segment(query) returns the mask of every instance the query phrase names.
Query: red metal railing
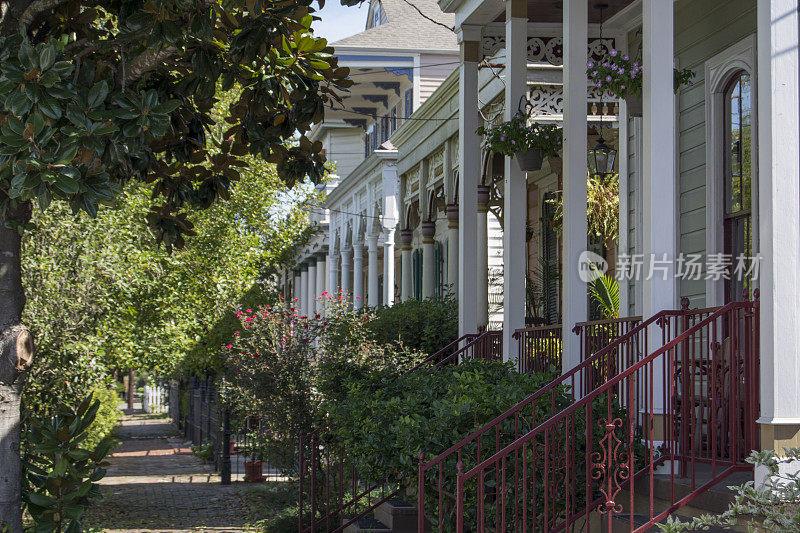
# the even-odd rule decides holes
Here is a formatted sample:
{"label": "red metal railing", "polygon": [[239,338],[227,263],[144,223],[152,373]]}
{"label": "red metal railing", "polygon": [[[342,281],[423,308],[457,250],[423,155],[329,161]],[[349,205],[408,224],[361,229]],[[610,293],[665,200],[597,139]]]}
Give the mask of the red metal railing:
{"label": "red metal railing", "polygon": [[[322,530],[333,533],[340,531],[365,516],[384,502],[397,495],[397,488],[389,484],[386,479],[378,480],[363,479],[349,463],[347,451],[325,443],[328,428],[321,428],[300,437],[299,468],[299,532]],[[433,368],[468,358],[494,359],[502,357],[502,332],[489,331],[478,334],[467,334],[449,344],[406,372],[410,373],[425,368]]]}
{"label": "red metal railing", "polygon": [[[580,361],[584,361],[599,351],[605,348],[618,339],[635,329],[642,321],[642,316],[584,322],[576,324],[572,331],[579,337],[580,355]],[[603,383],[618,373],[618,369],[626,367],[626,362],[639,360],[644,347],[634,337],[631,342],[622,343],[618,345],[615,357],[611,354],[604,358],[603,365],[592,365],[590,382],[595,383]]]}
{"label": "red metal railing", "polygon": [[514,332],[514,338],[518,340],[519,353],[517,362],[519,371],[525,373],[541,372],[546,371],[552,367],[560,369],[562,365],[562,324],[557,325],[530,327],[519,329]]}
{"label": "red metal railing", "polygon": [[496,331],[490,330],[481,333],[461,346],[461,347],[446,357],[442,357],[434,364],[437,366],[442,366],[446,364],[456,364],[461,361],[466,360],[478,359],[487,360],[501,360],[503,356],[503,350],[502,331]]}
{"label": "red metal railing", "polygon": [[[751,468],[743,460],[750,450],[758,448],[758,309],[758,302],[735,302],[715,310],[664,311],[636,326],[544,389],[567,385],[571,403],[548,417],[533,420],[531,429],[509,444],[469,465],[461,458],[456,465],[455,530],[534,531],[611,531],[615,524],[622,530],[643,532],[734,471]],[[631,355],[610,379],[601,382],[595,368],[604,364],[603,357],[618,357],[619,352]],[[683,474],[688,480],[689,494],[677,495],[674,480]],[[624,350],[625,345],[638,341],[648,355],[639,358],[634,350]],[[655,481],[667,482],[668,491],[655,497]],[[516,424],[521,406],[511,409]],[[700,467],[709,471],[702,477],[697,474]],[[439,530],[453,527],[439,523]]]}

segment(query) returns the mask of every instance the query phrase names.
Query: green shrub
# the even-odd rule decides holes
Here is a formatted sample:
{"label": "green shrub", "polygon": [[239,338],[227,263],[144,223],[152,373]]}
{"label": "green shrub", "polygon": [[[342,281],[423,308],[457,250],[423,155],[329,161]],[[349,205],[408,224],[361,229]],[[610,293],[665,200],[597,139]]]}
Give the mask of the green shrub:
{"label": "green shrub", "polygon": [[200,459],[205,463],[210,462],[214,457],[214,447],[213,442],[207,441],[199,445],[191,445],[190,448],[194,455]]}
{"label": "green shrub", "polygon": [[103,440],[112,435],[121,418],[121,412],[118,407],[120,400],[115,390],[111,388],[105,383],[101,383],[92,389],[93,398],[100,402],[99,408],[94,421],[87,431],[87,437],[84,446],[89,449],[92,449],[96,446]]}
{"label": "green shrub", "polygon": [[[433,372],[416,372],[400,376],[387,370],[364,373],[355,368],[352,375],[361,374],[361,379],[353,378],[344,392],[324,406],[328,412],[332,439],[348,451],[348,457],[361,475],[369,479],[380,479],[388,474],[395,481],[406,487],[414,487],[416,482],[418,455],[423,451],[429,459],[437,455],[540,388],[553,378],[551,374],[520,374],[512,365],[494,361],[477,360],[440,368]],[[540,421],[550,409],[550,397],[538,407]],[[510,434],[513,441],[513,419],[500,429]],[[567,406],[568,396],[561,390],[556,402]],[[447,467],[455,482],[455,464]]]}
{"label": "green shrub", "polygon": [[458,338],[458,303],[452,296],[443,298],[431,298],[421,301],[409,300],[376,310],[374,318],[367,323],[367,327],[378,344],[391,343],[404,346],[407,350],[423,352],[429,356]]}

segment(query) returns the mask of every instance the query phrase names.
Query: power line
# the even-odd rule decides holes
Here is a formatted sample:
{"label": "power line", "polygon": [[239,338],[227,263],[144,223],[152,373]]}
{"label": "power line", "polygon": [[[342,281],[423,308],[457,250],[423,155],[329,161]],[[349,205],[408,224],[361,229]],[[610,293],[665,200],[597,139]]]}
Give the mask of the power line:
{"label": "power line", "polygon": [[428,122],[444,122],[453,120],[457,120],[457,118],[421,118],[410,116],[398,116],[392,117],[388,114],[379,115],[378,113],[371,113],[353,110],[354,109],[338,108],[330,104],[329,108],[334,111],[339,111],[359,115],[366,116],[377,119],[388,118],[393,118],[399,120],[425,121]]}
{"label": "power line", "polygon": [[[388,71],[397,70],[416,70],[424,68],[438,66],[457,65],[461,63],[460,59],[459,61],[452,61],[422,65],[417,66],[397,67],[372,67],[375,68],[382,68],[390,70]],[[379,72],[356,72],[351,74],[347,77],[360,76],[373,75]],[[491,65],[486,60],[479,62],[479,67]],[[505,59],[505,56],[493,56],[495,57],[487,58],[492,60]],[[352,67],[355,68],[367,68],[365,67]],[[498,68],[501,65],[493,65]]]}

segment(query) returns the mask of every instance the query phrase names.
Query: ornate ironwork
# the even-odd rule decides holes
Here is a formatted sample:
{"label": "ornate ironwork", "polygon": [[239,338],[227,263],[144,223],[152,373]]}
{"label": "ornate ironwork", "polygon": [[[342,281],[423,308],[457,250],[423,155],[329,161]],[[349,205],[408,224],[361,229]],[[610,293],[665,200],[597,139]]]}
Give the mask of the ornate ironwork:
{"label": "ornate ironwork", "polygon": [[617,495],[622,489],[622,484],[630,478],[629,453],[623,447],[623,441],[616,435],[616,430],[622,427],[623,423],[619,417],[610,422],[606,419],[602,419],[597,423],[600,427],[605,429],[605,434],[598,443],[601,451],[592,453],[592,475],[593,479],[600,481],[600,491],[606,500],[597,509],[602,515],[610,512],[617,513],[622,512],[622,505],[614,501]]}

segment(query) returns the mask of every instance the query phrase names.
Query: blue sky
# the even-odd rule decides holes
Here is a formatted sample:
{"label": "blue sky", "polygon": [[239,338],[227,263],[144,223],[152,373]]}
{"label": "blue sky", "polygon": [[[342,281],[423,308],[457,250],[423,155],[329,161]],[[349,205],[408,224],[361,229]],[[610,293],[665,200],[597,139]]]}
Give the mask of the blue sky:
{"label": "blue sky", "polygon": [[368,8],[368,2],[364,2],[360,6],[350,7],[344,7],[340,4],[340,0],[327,0],[324,8],[316,13],[323,20],[315,22],[313,26],[315,34],[326,38],[330,42],[361,32],[365,27]]}

